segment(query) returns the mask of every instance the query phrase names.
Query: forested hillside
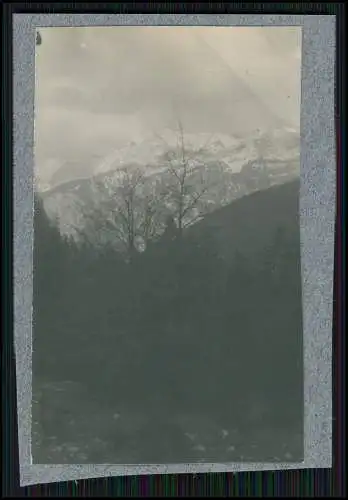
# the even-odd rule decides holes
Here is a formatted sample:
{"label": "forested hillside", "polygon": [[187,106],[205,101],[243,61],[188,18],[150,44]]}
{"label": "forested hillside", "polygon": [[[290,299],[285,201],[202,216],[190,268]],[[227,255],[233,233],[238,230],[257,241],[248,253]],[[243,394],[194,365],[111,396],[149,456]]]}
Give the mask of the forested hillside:
{"label": "forested hillside", "polygon": [[[47,217],[40,200],[36,198],[34,253],[33,391],[34,395],[33,415],[38,437],[33,453],[35,462],[148,463],[200,461],[271,460],[302,460],[303,397],[302,322],[299,220],[298,214],[299,180],[246,196],[206,216],[203,220],[179,233],[174,227],[165,231],[160,239],[148,245],[144,252],[133,252],[127,259],[108,245],[99,250],[63,239]],[[72,442],[69,453],[63,447]]]}

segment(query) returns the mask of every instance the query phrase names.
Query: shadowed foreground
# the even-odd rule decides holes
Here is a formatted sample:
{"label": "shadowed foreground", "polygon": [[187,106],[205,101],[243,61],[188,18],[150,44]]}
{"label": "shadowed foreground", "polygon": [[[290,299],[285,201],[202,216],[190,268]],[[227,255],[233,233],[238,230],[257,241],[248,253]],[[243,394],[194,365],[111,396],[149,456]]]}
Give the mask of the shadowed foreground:
{"label": "shadowed foreground", "polygon": [[298,211],[299,182],[296,181],[245,197],[209,215],[202,221],[187,229],[180,239],[163,238],[127,262],[109,247],[97,254],[90,246],[76,247],[73,243],[62,240],[56,228],[51,226],[38,199],[35,221],[34,272],[33,432],[33,463],[140,463],[256,461],[301,461],[303,454],[303,383],[300,245]]}

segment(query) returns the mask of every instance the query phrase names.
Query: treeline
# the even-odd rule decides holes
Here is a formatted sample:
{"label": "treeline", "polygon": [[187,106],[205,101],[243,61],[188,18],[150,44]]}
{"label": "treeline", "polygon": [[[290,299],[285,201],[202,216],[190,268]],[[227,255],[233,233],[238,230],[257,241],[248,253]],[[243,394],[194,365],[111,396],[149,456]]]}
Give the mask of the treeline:
{"label": "treeline", "polygon": [[299,228],[297,212],[298,186],[296,182],[252,195],[218,211],[185,231],[169,237],[167,233],[143,252],[136,252],[130,260],[109,246],[97,250],[88,244],[78,245],[61,237],[58,230],[47,217],[39,197],[35,202],[34,267],[34,341],[33,368],[34,380],[67,380],[80,381],[88,387],[92,398],[111,406],[115,403],[131,406],[135,411],[161,416],[194,412],[209,415],[223,425],[232,423],[239,428],[254,426],[283,427],[300,430],[302,426],[303,375],[302,370],[302,319]]}

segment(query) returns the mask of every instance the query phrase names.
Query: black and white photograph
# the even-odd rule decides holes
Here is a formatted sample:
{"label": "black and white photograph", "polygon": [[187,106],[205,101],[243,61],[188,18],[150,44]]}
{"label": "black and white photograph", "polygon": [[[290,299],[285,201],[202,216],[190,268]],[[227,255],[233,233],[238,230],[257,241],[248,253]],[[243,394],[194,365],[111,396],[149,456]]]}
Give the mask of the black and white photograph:
{"label": "black and white photograph", "polygon": [[36,32],[35,63],[33,303],[32,314],[32,464],[169,464],[247,462],[287,463],[303,461],[304,411],[303,339],[299,200],[300,186],[301,26],[243,26],[39,27]]}

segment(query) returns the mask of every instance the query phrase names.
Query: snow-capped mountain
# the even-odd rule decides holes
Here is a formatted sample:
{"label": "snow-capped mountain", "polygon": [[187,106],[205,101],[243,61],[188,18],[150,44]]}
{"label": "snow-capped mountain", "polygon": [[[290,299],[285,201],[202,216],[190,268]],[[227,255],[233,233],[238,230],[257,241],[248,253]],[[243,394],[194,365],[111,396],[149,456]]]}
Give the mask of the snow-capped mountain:
{"label": "snow-capped mountain", "polygon": [[254,134],[247,139],[225,134],[210,134],[206,133],[194,134],[185,133],[182,138],[178,132],[167,129],[159,135],[152,135],[148,138],[138,143],[132,142],[122,148],[117,149],[106,156],[94,169],[94,176],[130,164],[135,164],[141,166],[147,166],[153,170],[161,169],[163,165],[163,156],[169,151],[176,152],[183,148],[197,159],[223,160],[232,171],[238,171],[245,162],[261,156],[286,159],[296,155],[299,149],[299,133],[293,129],[279,129],[263,132],[257,130]]}
{"label": "snow-capped mountain", "polygon": [[[134,141],[105,153],[104,155],[96,154],[91,158],[84,158],[79,162],[75,159],[62,163],[54,158],[44,165],[44,175],[37,175],[37,182],[36,186],[38,191],[53,189],[62,185],[79,179],[88,178],[124,167],[132,164],[144,169],[149,174],[161,170],[165,167],[163,161],[168,153],[178,151],[182,146],[179,132],[168,129],[158,134],[152,133],[146,138],[140,141]],[[190,151],[190,156],[200,162],[207,159],[223,161],[235,172],[239,171],[245,162],[263,156],[268,158],[283,159],[290,159],[299,154],[299,132],[289,128],[282,128],[269,131],[263,131],[257,130],[246,138],[233,135],[200,133],[199,134],[183,133],[183,145],[186,151]],[[42,171],[39,167],[37,171]]]}
{"label": "snow-capped mountain", "polygon": [[94,171],[95,175],[115,169],[131,163],[141,166],[150,166],[154,169],[162,168],[163,156],[170,151],[175,152],[183,147],[186,151],[195,152],[196,154],[213,155],[218,155],[224,151],[231,149],[232,150],[240,145],[240,141],[232,136],[208,134],[204,133],[198,134],[185,134],[182,145],[180,135],[170,130],[166,130],[160,135],[154,135],[138,143],[132,142],[123,147],[113,151],[97,165]]}
{"label": "snow-capped mountain", "polygon": [[189,134],[182,135],[166,130],[159,136],[154,136],[138,143],[132,143],[109,154],[101,161],[96,163],[93,176],[87,179],[74,180],[60,185],[42,193],[46,209],[49,215],[59,219],[62,233],[75,234],[76,228],[80,229],[84,227],[86,219],[86,213],[103,205],[107,217],[124,187],[124,168],[132,176],[141,175],[142,179],[136,188],[136,197],[140,204],[149,199],[149,193],[153,200],[161,200],[162,224],[166,215],[174,210],[175,201],[168,193],[168,188],[175,179],[175,169],[181,169],[183,157],[187,165],[187,174],[186,183],[187,193],[198,193],[204,191],[197,204],[186,216],[196,220],[198,213],[207,213],[251,192],[290,180],[299,175],[299,134],[290,128],[268,132],[256,131],[254,135],[245,139],[227,135]]}

